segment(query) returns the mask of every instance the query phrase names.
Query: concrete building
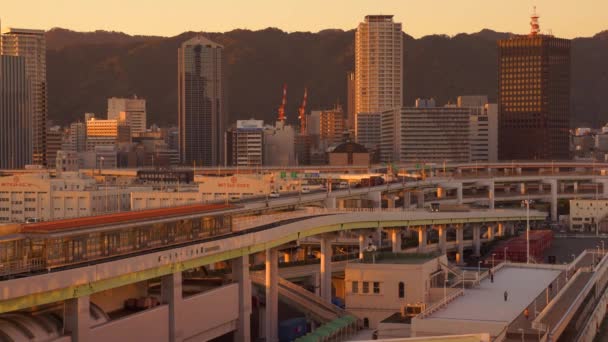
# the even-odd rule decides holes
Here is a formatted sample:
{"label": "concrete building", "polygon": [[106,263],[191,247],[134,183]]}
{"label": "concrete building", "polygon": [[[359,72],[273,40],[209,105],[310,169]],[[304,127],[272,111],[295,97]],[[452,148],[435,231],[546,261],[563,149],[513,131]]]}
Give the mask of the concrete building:
{"label": "concrete building", "polygon": [[96,146],[116,146],[118,135],[118,120],[107,120],[97,119],[93,116],[87,114],[86,119],[86,150],[90,151],[94,150]]}
{"label": "concrete building", "polygon": [[369,166],[371,162],[369,151],[362,145],[352,142],[346,142],[330,148],[327,153],[328,157],[328,162],[329,166],[346,165]]}
{"label": "concrete building", "polygon": [[46,155],[48,160],[46,164],[49,168],[54,169],[56,165],[57,152],[62,149],[64,133],[62,128],[59,126],[53,126],[48,128],[47,133],[47,140],[46,149],[47,147]]}
{"label": "concrete building", "polygon": [[264,150],[264,125],[262,120],[257,120],[252,119],[248,120],[237,120],[236,125],[226,132],[225,147],[227,165],[231,166],[248,167],[254,167],[263,165],[264,158],[263,154]]}
{"label": "concrete building", "polygon": [[124,120],[131,129],[132,134],[145,132],[147,125],[146,100],[134,96],[131,98],[119,98],[113,97],[108,99],[108,103],[107,118],[111,120]]}
{"label": "concrete building", "polygon": [[223,163],[223,143],[225,120],[225,107],[223,65],[223,46],[213,42],[201,36],[197,36],[183,43],[178,50],[178,111],[179,143],[181,162],[188,165],[214,166]]}
{"label": "concrete building", "polygon": [[356,113],[355,116],[356,120],[355,127],[355,135],[357,143],[358,143],[364,146],[373,153],[380,148],[381,136],[381,129],[382,115],[379,113]]}
{"label": "concrete building", "polygon": [[447,259],[445,255],[438,257],[415,258],[402,253],[401,258],[389,259],[374,258],[371,254],[359,262],[349,263],[345,270],[345,302],[347,310],[363,320],[363,325],[375,330],[383,320],[399,312],[407,305],[417,305],[423,308],[433,299],[431,283],[432,275],[441,270],[441,263],[447,264]]}
{"label": "concrete building", "polygon": [[402,64],[403,36],[401,23],[393,22],[393,15],[368,15],[362,23],[357,28],[355,38],[355,113],[377,113],[389,109],[402,107],[403,87],[403,68]]}
{"label": "concrete building", "polygon": [[86,151],[86,124],[83,122],[75,122],[70,124],[69,133],[68,143],[70,151],[78,152],[82,152]]}
{"label": "concrete building", "polygon": [[608,232],[608,221],[606,220],[608,215],[608,199],[597,199],[593,200],[579,199],[573,199],[569,201],[570,203],[570,212],[569,216],[570,220],[570,230],[581,232],[600,232],[604,233]]}
{"label": "concrete building", "polygon": [[458,107],[465,108],[470,108],[470,153],[469,162],[496,162],[498,157],[498,108],[497,104],[492,104],[488,103],[487,96],[459,96],[457,103]]}
{"label": "concrete building", "polygon": [[417,101],[417,107],[405,107],[386,111],[382,113],[381,118],[380,161],[385,162],[417,163],[424,162],[468,162],[470,157],[470,109],[452,106],[440,107],[434,107],[434,101]]}
{"label": "concrete building", "polygon": [[31,164],[33,160],[32,150],[34,137],[33,132],[32,114],[34,109],[30,96],[31,85],[28,81],[26,70],[26,57],[21,57],[0,55],[0,169],[13,169],[24,168],[26,164]]}
{"label": "concrete building", "polygon": [[329,146],[341,143],[345,129],[345,125],[344,114],[341,106],[337,105],[336,108],[330,110],[314,111],[312,112],[311,116],[318,113],[319,119],[319,138],[322,145],[329,147]]}
{"label": "concrete building", "polygon": [[0,177],[0,222],[23,222],[29,218],[35,218],[43,221],[65,218],[88,216],[107,212],[128,211],[130,206],[129,201],[129,193],[134,189],[120,188],[112,185],[107,186],[97,185],[94,179],[83,177],[76,173],[64,172],[60,178],[51,178],[48,173],[39,173]]}
{"label": "concrete building", "polygon": [[269,166],[293,166],[296,164],[295,147],[295,131],[293,127],[277,121],[275,126],[266,126],[264,129],[264,165]]}
{"label": "concrete building", "polygon": [[531,23],[532,28],[530,34],[511,37],[498,41],[498,63],[499,67],[498,82],[499,140],[499,160],[515,160],[538,159],[550,160],[569,159],[568,143],[570,120],[570,81],[571,77],[570,50],[570,40],[558,38],[551,35],[541,34],[538,23],[538,16],[534,13]]}
{"label": "concrete building", "polygon": [[80,158],[79,153],[71,151],[66,151],[58,150],[56,157],[55,166],[57,177],[60,177],[63,172],[78,172],[80,168],[81,162]]}
{"label": "concrete building", "polygon": [[39,30],[12,28],[7,28],[2,30],[2,39],[0,39],[0,54],[10,56],[21,56],[25,58],[25,67],[26,75],[30,82],[30,101],[32,101],[32,118],[31,122],[32,136],[32,163],[42,165],[46,164],[46,145],[47,98],[46,61],[46,46],[45,31]]}

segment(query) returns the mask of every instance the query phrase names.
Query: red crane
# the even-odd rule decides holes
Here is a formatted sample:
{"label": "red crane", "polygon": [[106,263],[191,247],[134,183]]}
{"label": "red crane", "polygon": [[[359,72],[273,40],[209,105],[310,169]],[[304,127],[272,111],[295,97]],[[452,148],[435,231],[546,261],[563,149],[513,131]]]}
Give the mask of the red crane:
{"label": "red crane", "polygon": [[307,88],[305,88],[304,91],[304,95],[302,103],[298,110],[299,114],[298,118],[300,121],[300,131],[302,135],[306,135],[307,129],[307,124],[305,112],[307,103]]}
{"label": "red crane", "polygon": [[283,90],[282,101],[280,106],[278,110],[278,121],[283,123],[286,119],[285,112],[286,101],[287,91],[287,85],[286,82],[283,86]]}

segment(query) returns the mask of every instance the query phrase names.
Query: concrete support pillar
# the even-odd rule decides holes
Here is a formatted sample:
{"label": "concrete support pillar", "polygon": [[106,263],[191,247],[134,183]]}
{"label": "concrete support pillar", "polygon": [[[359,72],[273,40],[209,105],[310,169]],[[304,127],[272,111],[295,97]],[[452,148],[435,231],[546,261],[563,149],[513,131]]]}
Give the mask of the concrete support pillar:
{"label": "concrete support pillar", "polygon": [[382,202],[381,201],[381,192],[379,191],[372,191],[367,194],[367,199],[370,200],[371,204],[371,208],[378,209],[382,208],[381,207]]}
{"label": "concrete support pillar", "polygon": [[504,224],[502,223],[498,223],[497,226],[497,236],[502,237],[504,236]]}
{"label": "concrete support pillar", "polygon": [[336,201],[338,202],[337,203],[338,209],[344,209],[345,207],[345,200],[341,199]]}
{"label": "concrete support pillar", "polygon": [[397,253],[401,252],[401,237],[400,230],[396,229],[391,229],[390,232],[392,251],[393,253]]}
{"label": "concrete support pillar", "polygon": [[325,208],[330,209],[336,209],[336,198],[334,197],[327,197],[325,200]]}
{"label": "concrete support pillar", "polygon": [[573,192],[576,193],[578,192],[578,182],[575,181],[573,184]]}
{"label": "concrete support pillar", "polygon": [[456,228],[457,251],[457,258],[456,262],[461,264],[464,260],[463,261],[464,245],[464,227],[461,225],[457,225]]}
{"label": "concrete support pillar", "polygon": [[391,209],[394,208],[395,208],[395,203],[396,201],[395,196],[389,195],[387,197],[387,208]]}
{"label": "concrete support pillar", "polygon": [[420,208],[424,208],[425,203],[424,194],[423,190],[419,190],[416,194],[417,200],[417,207]]}
{"label": "concrete support pillar", "polygon": [[489,209],[494,209],[495,207],[495,184],[492,180],[488,185],[488,193]]}
{"label": "concrete support pillar", "polygon": [[411,204],[411,192],[405,191],[403,193],[403,208],[409,208]]}
{"label": "concrete support pillar", "polygon": [[178,324],[181,314],[180,310],[183,298],[182,297],[182,272],[176,272],[171,274],[161,277],[161,302],[168,305],[169,311],[169,341],[174,342],[181,341],[183,337],[182,332]]}
{"label": "concrete support pillar", "polygon": [[456,191],[457,189],[457,203],[459,204],[463,204],[463,183],[458,183],[457,186]]}
{"label": "concrete support pillar", "polygon": [[65,309],[64,326],[66,334],[71,335],[71,341],[78,342],[85,342],[89,340],[90,334],[90,296],[84,296],[64,301]]}
{"label": "concrete support pillar", "polygon": [[242,341],[247,342],[251,341],[251,327],[250,325],[252,309],[251,302],[251,281],[249,273],[249,269],[248,256],[243,256],[232,260],[232,264],[233,280],[238,282],[239,286],[239,316],[237,324],[237,328],[234,335],[234,341],[238,342]]}
{"label": "concrete support pillar", "polygon": [[525,182],[524,184],[523,182],[519,184],[519,187],[520,191],[519,191],[521,195],[525,195],[526,193],[526,187]]}
{"label": "concrete support pillar", "polygon": [[437,187],[436,192],[438,200],[439,199],[440,199],[444,197],[445,197],[445,189],[442,187]]}
{"label": "concrete support pillar", "polygon": [[422,226],[418,228],[418,250],[421,254],[422,253],[426,252],[427,240],[427,233],[426,226]]}
{"label": "concrete support pillar", "polygon": [[493,240],[494,238],[494,227],[492,225],[488,225],[487,230],[487,237],[489,241]]}
{"label": "concrete support pillar", "polygon": [[[555,222],[558,220],[557,213],[557,209],[558,183],[556,179],[552,179],[547,182],[551,185],[551,198],[550,202],[551,212],[551,220]],[[564,183],[561,184],[564,185]]]}
{"label": "concrete support pillar", "polygon": [[366,238],[364,233],[359,233],[359,259],[363,259],[363,254],[366,247],[367,247],[365,243],[366,239]]}
{"label": "concrete support pillar", "polygon": [[517,175],[521,175],[522,173],[522,168],[516,168],[515,171]]}
{"label": "concrete support pillar", "polygon": [[278,342],[278,260],[278,256],[276,248],[266,249],[265,290],[266,299],[265,322],[265,331],[266,341],[271,342]]}
{"label": "concrete support pillar", "polygon": [[480,256],[480,226],[478,225],[474,225],[473,228],[473,243],[474,255],[476,256]]}
{"label": "concrete support pillar", "polygon": [[438,226],[438,242],[440,251],[442,254],[446,254],[447,250],[446,237],[446,226],[442,225]]}
{"label": "concrete support pillar", "polygon": [[321,239],[320,267],[321,287],[321,297],[329,303],[331,303],[332,293],[331,289],[332,279],[332,267],[331,262],[332,256],[332,252],[331,239],[327,236],[323,236]]}

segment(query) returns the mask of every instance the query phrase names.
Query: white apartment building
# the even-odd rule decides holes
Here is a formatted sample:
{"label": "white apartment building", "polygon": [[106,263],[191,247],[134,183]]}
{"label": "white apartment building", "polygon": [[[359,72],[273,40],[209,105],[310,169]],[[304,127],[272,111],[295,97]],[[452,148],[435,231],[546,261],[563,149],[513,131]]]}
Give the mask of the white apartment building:
{"label": "white apartment building", "polygon": [[452,106],[440,107],[434,107],[434,101],[417,101],[417,107],[405,107],[386,111],[382,113],[381,118],[380,161],[385,162],[417,163],[432,162],[438,163],[449,162],[468,162],[470,157],[470,109]]}
{"label": "white apartment building", "polygon": [[402,25],[393,21],[393,15],[367,15],[364,22],[360,23],[356,31],[355,42],[355,113],[377,113],[389,109],[402,107],[403,85],[403,42]]}
{"label": "white apartment building", "polygon": [[30,217],[45,221],[50,220],[96,215],[104,213],[123,211],[128,211],[130,207],[129,194],[134,188],[121,188],[114,186],[97,185],[93,178],[86,178],[74,172],[63,172],[59,178],[51,178],[48,173],[29,174],[0,177],[0,223],[23,222]]}
{"label": "white apartment building", "polygon": [[264,161],[263,157],[264,147],[264,125],[263,120],[257,120],[252,119],[248,120],[237,120],[235,127],[227,131],[224,151],[227,154],[225,158],[229,166],[251,167],[262,166]]}
{"label": "white apartment building", "polygon": [[145,132],[147,125],[146,100],[134,96],[131,98],[119,98],[113,97],[108,99],[107,119],[112,120],[124,120],[131,129],[131,134],[141,133]]}
{"label": "white apartment building", "polygon": [[496,162],[498,158],[498,108],[497,104],[492,104],[488,103],[488,98],[484,95],[473,95],[469,96],[459,96],[457,102],[457,107],[467,108],[471,108],[470,123],[470,162]]}

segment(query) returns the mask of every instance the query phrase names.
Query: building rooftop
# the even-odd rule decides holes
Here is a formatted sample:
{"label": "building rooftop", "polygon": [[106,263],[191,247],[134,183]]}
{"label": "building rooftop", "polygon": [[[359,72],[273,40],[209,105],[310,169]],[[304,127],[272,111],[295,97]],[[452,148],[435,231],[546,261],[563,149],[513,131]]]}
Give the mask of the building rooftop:
{"label": "building rooftop", "polygon": [[[445,308],[434,313],[425,319],[448,319],[510,323],[528,307],[540,293],[544,291],[560,274],[562,270],[505,266],[495,273],[493,284],[489,279],[483,280],[478,288],[466,290],[465,295],[457,298]],[[504,300],[504,291],[508,291],[508,301]]]}
{"label": "building rooftop", "polygon": [[433,253],[403,253],[383,252],[379,251],[377,252],[364,252],[364,256],[362,260],[355,261],[355,263],[368,264],[422,264],[434,259],[440,255]]}

